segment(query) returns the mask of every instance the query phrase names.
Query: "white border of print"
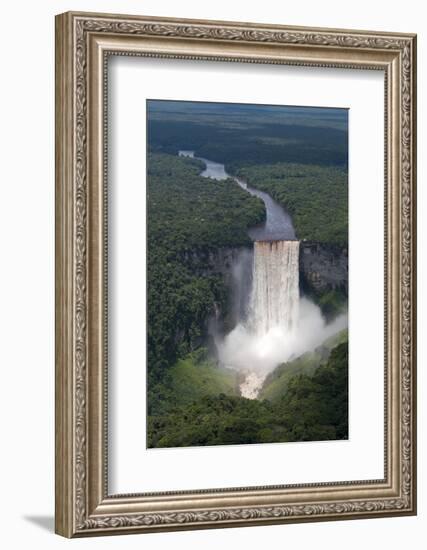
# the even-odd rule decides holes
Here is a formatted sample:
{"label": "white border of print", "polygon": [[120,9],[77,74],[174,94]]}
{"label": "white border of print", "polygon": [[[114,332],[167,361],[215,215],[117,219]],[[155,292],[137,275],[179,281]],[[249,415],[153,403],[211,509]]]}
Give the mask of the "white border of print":
{"label": "white border of print", "polygon": [[[223,63],[206,63],[194,61],[113,57],[109,61],[109,318],[109,494],[146,492],[376,479],[384,478],[384,281],[384,163],[384,79],[382,71],[373,71]],[[349,240],[350,428],[350,441],[247,445],[148,450],[145,445],[146,405],[145,309],[146,151],[146,102],[147,98],[349,108],[349,209],[350,215]]]}

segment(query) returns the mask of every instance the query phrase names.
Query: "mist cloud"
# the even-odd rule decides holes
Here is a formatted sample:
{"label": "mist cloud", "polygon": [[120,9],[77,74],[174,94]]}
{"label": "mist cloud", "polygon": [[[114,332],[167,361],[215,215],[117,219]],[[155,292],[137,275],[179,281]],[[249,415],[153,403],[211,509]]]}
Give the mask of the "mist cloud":
{"label": "mist cloud", "polygon": [[294,329],[288,330],[282,326],[273,327],[264,334],[258,334],[249,328],[249,324],[240,323],[226,336],[222,339],[217,339],[217,345],[219,360],[223,366],[244,372],[256,372],[265,376],[280,364],[286,362],[314,349],[329,337],[346,328],[348,323],[348,314],[342,314],[328,325],[323,317],[320,308],[306,297],[302,297],[299,302],[298,320]]}

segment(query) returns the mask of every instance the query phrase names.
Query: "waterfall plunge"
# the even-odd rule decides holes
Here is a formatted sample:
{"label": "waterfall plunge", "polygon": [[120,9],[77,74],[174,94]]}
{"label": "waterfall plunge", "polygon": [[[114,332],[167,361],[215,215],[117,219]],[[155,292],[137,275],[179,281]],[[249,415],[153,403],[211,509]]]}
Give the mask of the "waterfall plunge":
{"label": "waterfall plunge", "polygon": [[292,346],[292,336],[298,327],[299,305],[299,241],[255,241],[254,246],[254,254],[252,280],[252,288],[247,319],[233,330],[218,347],[221,363],[245,374],[245,378],[240,387],[242,396],[252,399],[256,398],[269,371],[290,355],[289,346]]}
{"label": "waterfall plunge", "polygon": [[254,245],[254,255],[252,275],[252,287],[246,320],[239,323],[223,340],[217,341],[219,359],[222,365],[236,370],[245,375],[240,387],[241,396],[251,399],[257,398],[266,376],[277,366],[316,348],[327,338],[347,327],[347,314],[340,315],[330,324],[326,323],[318,306],[304,297],[299,298],[299,241],[256,241]]}
{"label": "waterfall plunge", "polygon": [[258,336],[266,335],[271,329],[279,328],[287,332],[291,331],[296,328],[298,319],[299,293],[299,241],[259,241],[254,243],[254,257],[252,291],[249,311],[248,326]]}
{"label": "waterfall plunge", "polygon": [[217,341],[219,358],[222,365],[237,370],[245,376],[240,386],[241,395],[249,399],[256,399],[268,373],[279,365],[314,349],[332,335],[347,327],[347,315],[341,315],[328,325],[323,318],[319,307],[305,297],[299,298],[299,241],[257,241],[254,245],[254,256],[252,274],[252,288],[246,320],[238,324],[223,340]]}

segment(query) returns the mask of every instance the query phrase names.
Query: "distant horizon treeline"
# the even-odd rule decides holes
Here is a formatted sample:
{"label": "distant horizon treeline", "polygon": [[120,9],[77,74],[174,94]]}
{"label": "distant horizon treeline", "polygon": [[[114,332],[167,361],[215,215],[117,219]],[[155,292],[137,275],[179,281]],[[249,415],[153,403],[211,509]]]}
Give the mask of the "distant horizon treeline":
{"label": "distant horizon treeline", "polygon": [[334,128],[302,126],[296,124],[288,125],[284,124],[260,123],[244,127],[231,125],[226,119],[217,118],[215,125],[198,123],[193,121],[171,120],[159,120],[148,118],[149,150],[154,152],[159,151],[175,154],[181,149],[196,150],[198,155],[225,164],[230,171],[235,171],[242,165],[273,164],[279,162],[286,162],[300,164],[315,164],[321,166],[340,166],[346,169],[348,164],[347,132]]}

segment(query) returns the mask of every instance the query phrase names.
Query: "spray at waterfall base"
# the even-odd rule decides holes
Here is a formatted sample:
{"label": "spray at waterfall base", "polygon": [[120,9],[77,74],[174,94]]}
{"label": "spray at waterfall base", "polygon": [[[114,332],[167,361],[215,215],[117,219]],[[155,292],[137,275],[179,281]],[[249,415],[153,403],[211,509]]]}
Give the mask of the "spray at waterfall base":
{"label": "spray at waterfall base", "polygon": [[242,396],[251,399],[256,399],[268,373],[281,364],[296,358],[306,352],[313,350],[328,338],[347,327],[347,314],[340,315],[331,323],[327,324],[322,315],[319,307],[306,297],[300,297],[299,282],[299,240],[278,240],[276,241],[255,241],[252,274],[252,287],[246,314],[231,332],[222,339],[216,338],[219,359],[221,366],[237,370],[245,377],[239,387]]}

